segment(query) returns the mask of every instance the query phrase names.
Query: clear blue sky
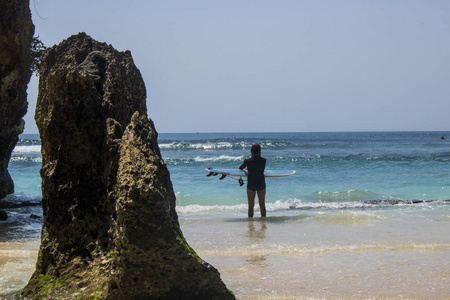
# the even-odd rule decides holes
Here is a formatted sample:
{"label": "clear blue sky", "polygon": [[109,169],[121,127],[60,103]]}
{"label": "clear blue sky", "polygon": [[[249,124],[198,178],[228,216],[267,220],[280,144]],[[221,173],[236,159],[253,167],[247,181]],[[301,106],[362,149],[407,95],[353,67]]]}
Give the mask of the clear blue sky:
{"label": "clear blue sky", "polygon": [[[51,46],[78,32],[85,32],[96,40],[111,44],[120,51],[130,50],[146,84],[148,113],[154,121],[159,132],[341,131],[450,130],[450,1],[396,0],[304,0],[194,0],[190,1],[180,0],[76,0],[29,0],[36,33],[47,46]],[[37,94],[37,79],[34,75],[29,85],[29,111],[26,117],[26,133],[37,133],[33,118]]]}

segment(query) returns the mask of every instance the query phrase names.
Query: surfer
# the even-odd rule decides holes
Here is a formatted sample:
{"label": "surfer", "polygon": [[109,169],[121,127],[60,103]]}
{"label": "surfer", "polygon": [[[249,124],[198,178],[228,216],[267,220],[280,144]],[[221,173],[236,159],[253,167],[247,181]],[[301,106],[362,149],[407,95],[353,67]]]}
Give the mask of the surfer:
{"label": "surfer", "polygon": [[247,191],[248,203],[248,217],[252,218],[254,214],[254,207],[256,194],[258,195],[261,217],[266,217],[265,197],[266,191],[266,186],[265,182],[264,171],[266,164],[266,159],[261,157],[261,147],[258,143],[254,143],[251,148],[251,158],[245,160],[239,168],[242,170],[247,167],[248,175]]}

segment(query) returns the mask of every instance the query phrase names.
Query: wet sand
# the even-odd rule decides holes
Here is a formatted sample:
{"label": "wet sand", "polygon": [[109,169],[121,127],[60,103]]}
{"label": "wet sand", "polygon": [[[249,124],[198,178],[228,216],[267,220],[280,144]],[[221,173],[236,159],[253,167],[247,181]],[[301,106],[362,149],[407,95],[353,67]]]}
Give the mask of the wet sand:
{"label": "wet sand", "polygon": [[211,263],[220,270],[222,278],[229,288],[234,291],[238,299],[352,299],[381,299],[391,298],[398,299],[402,298],[413,299],[448,299],[450,295],[450,244],[438,249],[402,250],[397,247],[387,247],[383,250],[360,249],[332,250],[328,252],[320,250],[306,249],[311,254],[282,254],[266,252],[238,256],[226,255],[206,255],[207,251],[198,251],[202,258]]}
{"label": "wet sand", "polygon": [[[212,219],[198,219],[194,216],[181,220],[183,232],[190,244],[204,260],[210,263],[220,271],[222,279],[235,294],[238,299],[414,299],[450,299],[450,218],[443,213],[432,213],[427,217],[413,218],[382,212],[343,212],[320,214],[312,217],[292,216],[279,216],[269,217],[265,220],[231,219],[216,220]],[[202,235],[198,234],[199,230],[203,230]]]}
{"label": "wet sand", "polygon": [[37,257],[40,241],[39,239],[33,239],[29,240],[5,242],[0,242],[0,299],[6,295],[18,292],[25,286],[35,269],[35,265]]}
{"label": "wet sand", "polygon": [[[433,213],[426,217],[413,218],[381,212],[362,211],[311,215],[272,216],[264,220],[257,218],[253,220],[232,216],[219,217],[215,215],[209,216],[184,215],[180,217],[182,230],[189,243],[203,259],[218,269],[223,280],[239,299],[429,299],[450,299],[450,217],[443,213]],[[34,269],[39,243],[38,239],[0,243],[0,295],[5,295],[19,291],[26,284]]]}

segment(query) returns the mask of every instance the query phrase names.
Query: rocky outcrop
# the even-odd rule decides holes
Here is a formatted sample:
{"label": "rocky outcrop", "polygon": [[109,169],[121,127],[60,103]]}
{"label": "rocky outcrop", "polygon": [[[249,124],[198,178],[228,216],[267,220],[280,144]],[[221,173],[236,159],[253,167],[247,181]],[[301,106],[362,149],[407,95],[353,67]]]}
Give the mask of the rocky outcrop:
{"label": "rocky outcrop", "polygon": [[41,201],[20,201],[15,199],[13,200],[4,200],[0,201],[0,209],[7,209],[23,207],[36,206],[41,206]]}
{"label": "rocky outcrop", "polygon": [[45,299],[49,298],[142,299],[234,299],[233,295],[227,290],[217,270],[199,258],[186,242],[180,229],[175,208],[175,198],[168,169],[161,157],[155,129],[146,112],[146,90],[139,71],[134,65],[130,52],[117,52],[112,46],[97,42],[81,32],[48,50],[41,61],[39,92],[35,118],[41,135],[42,153],[42,201],[44,221],[36,270],[21,296]]}
{"label": "rocky outcrop", "polygon": [[27,113],[27,98],[26,89],[31,76],[30,65],[31,61],[30,52],[31,41],[34,33],[34,26],[32,23],[28,0],[20,0],[14,1],[4,0],[0,0],[0,199],[14,192],[14,185],[7,169],[11,154],[18,140],[18,135],[23,132],[24,126],[24,122],[22,118]]}
{"label": "rocky outcrop", "polygon": [[7,214],[5,211],[0,209],[0,221],[4,221],[8,219],[8,215]]}

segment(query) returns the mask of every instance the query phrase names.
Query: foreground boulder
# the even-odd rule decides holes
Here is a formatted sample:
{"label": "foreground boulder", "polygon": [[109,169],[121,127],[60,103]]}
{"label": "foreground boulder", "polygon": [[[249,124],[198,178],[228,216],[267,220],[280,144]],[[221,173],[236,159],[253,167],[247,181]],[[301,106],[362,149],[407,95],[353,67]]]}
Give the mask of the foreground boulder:
{"label": "foreground boulder", "polygon": [[10,175],[7,169],[11,154],[18,140],[18,135],[22,133],[24,128],[24,122],[22,118],[27,113],[27,98],[26,89],[31,76],[30,66],[31,62],[30,47],[34,31],[34,25],[32,24],[29,6],[29,0],[18,0],[14,1],[6,0],[0,0],[0,199],[14,192],[14,185]]}
{"label": "foreground boulder", "polygon": [[82,32],[49,49],[42,59],[38,100],[35,119],[41,135],[42,153],[42,201],[44,221],[36,270],[22,294],[25,298],[52,299],[56,298],[135,299],[235,299],[222,282],[217,270],[199,258],[186,242],[180,229],[175,207],[175,198],[168,170],[161,157],[154,125],[146,116],[146,90],[139,71],[134,65],[130,52],[118,52],[109,45],[95,41]]}

